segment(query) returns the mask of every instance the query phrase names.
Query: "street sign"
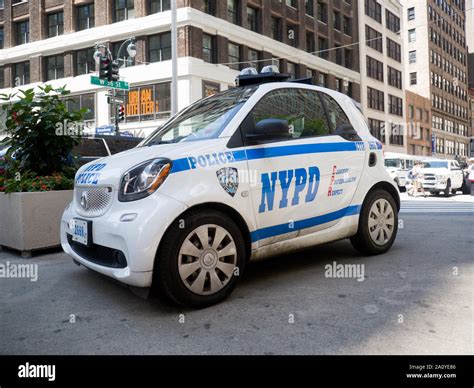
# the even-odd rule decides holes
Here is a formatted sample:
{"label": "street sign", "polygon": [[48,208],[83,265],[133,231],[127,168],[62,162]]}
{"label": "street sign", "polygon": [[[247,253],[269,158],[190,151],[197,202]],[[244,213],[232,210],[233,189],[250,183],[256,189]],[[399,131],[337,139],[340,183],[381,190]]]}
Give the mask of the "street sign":
{"label": "street sign", "polygon": [[96,127],[96,133],[97,135],[112,134],[115,132],[115,126],[113,125],[103,125],[105,126]]}
{"label": "street sign", "polygon": [[128,90],[130,89],[129,83],[124,81],[109,81],[104,79],[100,79],[100,78],[95,76],[91,76],[91,84],[101,86],[107,87],[115,89]]}

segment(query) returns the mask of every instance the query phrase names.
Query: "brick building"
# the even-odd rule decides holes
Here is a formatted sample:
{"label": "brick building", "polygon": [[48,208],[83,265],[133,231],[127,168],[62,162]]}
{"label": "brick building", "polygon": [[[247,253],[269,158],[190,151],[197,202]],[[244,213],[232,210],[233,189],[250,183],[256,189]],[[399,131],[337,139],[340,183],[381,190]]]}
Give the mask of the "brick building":
{"label": "brick building", "polygon": [[[31,0],[27,1],[0,0],[0,93],[28,87],[44,82],[57,86],[66,84],[71,91],[76,105],[89,108],[86,119],[91,129],[109,124],[113,115],[107,101],[107,90],[90,84],[90,75],[97,71],[93,55],[95,42],[106,43],[115,57],[122,42],[133,35],[137,40],[137,54],[135,58],[121,57],[121,76],[131,84],[131,90],[123,94],[126,108],[126,120],[120,128],[139,134],[148,133],[169,116],[170,106],[171,53],[170,24],[170,0]],[[178,100],[180,109],[205,96],[232,86],[239,69],[250,66],[260,68],[265,65],[278,64],[282,72],[290,73],[294,78],[311,76],[317,84],[340,90],[360,101],[359,45],[352,45],[359,40],[357,2],[352,0],[224,0],[178,0]]]}

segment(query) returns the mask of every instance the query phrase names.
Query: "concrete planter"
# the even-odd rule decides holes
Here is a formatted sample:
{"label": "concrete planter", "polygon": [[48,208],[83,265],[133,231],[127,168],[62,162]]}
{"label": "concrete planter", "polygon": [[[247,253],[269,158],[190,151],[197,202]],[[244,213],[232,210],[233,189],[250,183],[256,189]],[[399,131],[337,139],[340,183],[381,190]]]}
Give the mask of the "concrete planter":
{"label": "concrete planter", "polygon": [[63,212],[66,207],[73,199],[73,190],[66,191],[39,192],[25,193],[0,193],[0,250],[2,246],[21,251],[23,257],[30,257],[32,251],[46,248],[55,247],[60,245],[60,220]]}

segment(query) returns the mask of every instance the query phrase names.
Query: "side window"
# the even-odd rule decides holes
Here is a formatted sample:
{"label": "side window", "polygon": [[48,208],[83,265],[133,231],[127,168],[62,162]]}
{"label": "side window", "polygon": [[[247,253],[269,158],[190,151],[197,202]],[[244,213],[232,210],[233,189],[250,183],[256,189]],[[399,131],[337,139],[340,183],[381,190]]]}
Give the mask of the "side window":
{"label": "side window", "polygon": [[328,135],[331,133],[320,97],[317,92],[305,89],[289,88],[275,90],[267,94],[258,102],[249,115],[246,120],[244,131],[248,131],[255,127],[260,121],[268,119],[278,119],[286,121],[288,123],[290,135],[285,139],[279,140],[295,140],[303,138]]}
{"label": "side window", "polygon": [[350,124],[350,122],[346,115],[340,106],[332,97],[325,93],[321,93],[321,95],[327,108],[329,119],[331,125],[333,130],[335,130],[344,124]]}

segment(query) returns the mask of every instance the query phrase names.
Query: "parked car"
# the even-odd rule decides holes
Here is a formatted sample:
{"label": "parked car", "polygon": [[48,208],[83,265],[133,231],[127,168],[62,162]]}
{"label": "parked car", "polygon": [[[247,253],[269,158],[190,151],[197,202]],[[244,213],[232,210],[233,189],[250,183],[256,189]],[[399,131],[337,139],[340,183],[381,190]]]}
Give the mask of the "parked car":
{"label": "parked car", "polygon": [[85,164],[98,159],[116,154],[123,151],[136,147],[144,139],[125,136],[117,136],[105,135],[97,136],[98,135],[90,137],[86,136],[81,139],[79,144],[75,146],[72,152],[76,163],[79,167]]}
{"label": "parked car", "polygon": [[423,162],[422,173],[424,177],[423,182],[423,187],[431,192],[431,194],[438,195],[443,191],[445,196],[449,196],[451,194],[455,194],[463,186],[463,173],[458,162],[454,160],[427,160]]}
{"label": "parked car", "polygon": [[262,74],[243,74],[238,79],[238,86],[194,103],[149,136],[139,147],[83,166],[76,175],[74,200],[64,212],[61,224],[62,247],[77,263],[134,287],[147,288],[155,284],[172,303],[194,307],[204,307],[220,302],[232,292],[243,273],[247,262],[349,237],[355,249],[367,255],[383,254],[392,246],[397,235],[400,201],[398,189],[384,168],[382,144],[371,135],[363,116],[350,97],[335,91],[298,82],[287,82],[288,77],[266,68]]}

